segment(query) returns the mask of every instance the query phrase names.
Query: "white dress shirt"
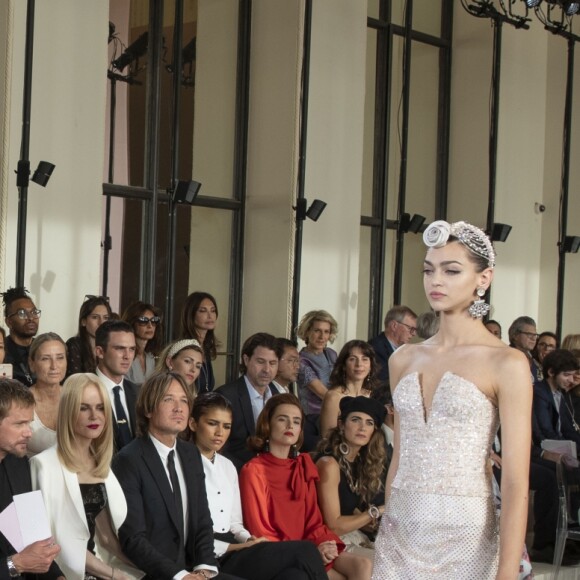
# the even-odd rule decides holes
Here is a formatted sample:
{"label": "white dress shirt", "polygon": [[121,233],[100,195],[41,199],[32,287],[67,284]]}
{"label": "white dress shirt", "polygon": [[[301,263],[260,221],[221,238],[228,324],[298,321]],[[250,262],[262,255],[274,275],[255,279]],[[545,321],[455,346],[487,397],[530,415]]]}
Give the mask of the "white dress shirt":
{"label": "white dress shirt", "polygon": [[265,391],[263,395],[259,393],[256,389],[251,383],[246,375],[244,375],[244,378],[250,399],[252,410],[253,411],[254,425],[256,425],[257,420],[267,401],[272,397],[272,393],[269,385],[267,386]]}

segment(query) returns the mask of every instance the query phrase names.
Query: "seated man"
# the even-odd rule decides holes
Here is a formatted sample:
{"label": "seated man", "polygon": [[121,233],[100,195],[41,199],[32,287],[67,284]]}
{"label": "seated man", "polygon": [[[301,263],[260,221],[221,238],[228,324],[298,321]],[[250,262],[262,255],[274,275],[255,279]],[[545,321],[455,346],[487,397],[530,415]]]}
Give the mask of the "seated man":
{"label": "seated man", "polygon": [[213,547],[213,529],[206,494],[201,456],[195,445],[176,438],[187,427],[192,402],[191,395],[183,379],[174,372],[155,374],[141,386],[137,402],[136,411],[138,437],[122,448],[114,458],[112,467],[126,496],[128,511],[128,517],[118,531],[122,550],[135,565],[146,573],[145,580],[199,580],[216,577],[222,579],[234,577],[218,573]]}
{"label": "seated man", "polygon": [[242,348],[242,359],[241,368],[243,375],[233,382],[220,387],[216,390],[231,402],[233,418],[230,438],[224,449],[223,454],[234,463],[238,472],[244,464],[257,454],[249,450],[247,443],[248,437],[255,434],[256,421],[268,399],[283,391],[272,384],[278,369],[279,356],[277,343],[275,337],[266,333],[258,333],[249,337],[245,342]]}
{"label": "seated man", "polygon": [[[13,500],[13,496],[32,491],[30,469],[26,456],[27,444],[32,435],[30,424],[33,419],[33,414],[35,401],[33,395],[17,381],[6,379],[0,379],[0,511],[4,510]],[[0,533],[0,579],[17,578],[31,580],[35,578],[50,580],[57,579],[64,580],[64,576],[54,560],[61,548],[50,538],[35,542],[18,553],[4,536]]]}
{"label": "seated man", "polygon": [[574,386],[574,376],[580,367],[578,360],[571,352],[561,349],[557,349],[547,354],[543,361],[543,379],[534,383],[534,391],[533,408],[538,427],[537,437],[541,439],[534,442],[539,446],[544,439],[559,440],[568,440],[576,442],[577,452],[580,451],[580,429],[574,416],[573,409],[567,401],[565,393]]}

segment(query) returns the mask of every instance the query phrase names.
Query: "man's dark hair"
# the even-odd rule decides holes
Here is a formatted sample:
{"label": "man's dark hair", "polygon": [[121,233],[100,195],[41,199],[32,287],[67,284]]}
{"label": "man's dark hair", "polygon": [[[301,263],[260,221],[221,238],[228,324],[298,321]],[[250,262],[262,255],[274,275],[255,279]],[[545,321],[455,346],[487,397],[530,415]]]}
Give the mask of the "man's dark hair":
{"label": "man's dark hair", "polygon": [[9,316],[9,312],[12,304],[17,300],[21,299],[25,299],[32,300],[26,288],[24,287],[15,287],[13,288],[8,288],[5,292],[1,293],[3,299],[4,307],[4,317]]}
{"label": "man's dark hair", "polygon": [[241,356],[240,370],[242,374],[246,374],[247,368],[243,360],[243,356],[245,355],[249,358],[251,358],[256,348],[261,347],[274,351],[279,358],[279,356],[276,338],[272,334],[262,333],[257,333],[247,338],[242,347]]}
{"label": "man's dark hair", "polygon": [[550,376],[548,371],[551,371],[554,376],[562,372],[576,371],[580,370],[580,363],[577,358],[572,352],[562,349],[557,349],[547,354],[543,361],[543,374],[546,379]]}
{"label": "man's dark hair", "polygon": [[127,322],[120,320],[107,320],[97,328],[95,335],[95,345],[100,347],[106,350],[112,332],[126,332],[134,334],[133,328]]}
{"label": "man's dark hair", "polygon": [[276,340],[276,351],[279,359],[283,356],[284,352],[287,348],[293,348],[297,349],[297,343],[291,340],[284,337],[277,337]]}
{"label": "man's dark hair", "polygon": [[28,388],[24,387],[19,381],[11,379],[6,379],[2,378],[0,381],[0,423],[8,414],[13,404],[22,408],[29,408],[35,405],[34,397]]}

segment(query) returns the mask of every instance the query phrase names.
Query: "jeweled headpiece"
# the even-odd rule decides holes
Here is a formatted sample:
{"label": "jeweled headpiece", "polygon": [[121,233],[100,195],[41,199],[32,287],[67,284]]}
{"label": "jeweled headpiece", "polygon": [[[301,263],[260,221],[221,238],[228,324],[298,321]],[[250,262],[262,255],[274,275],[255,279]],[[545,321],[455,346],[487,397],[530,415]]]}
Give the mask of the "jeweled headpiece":
{"label": "jeweled headpiece", "polygon": [[167,355],[167,357],[171,359],[177,355],[180,351],[186,348],[196,347],[202,350],[200,344],[197,340],[193,339],[183,339],[177,341],[170,349]]}
{"label": "jeweled headpiece", "polygon": [[439,248],[444,246],[447,242],[450,236],[454,236],[473,253],[487,260],[489,267],[493,268],[495,265],[495,253],[491,241],[484,231],[477,227],[463,221],[456,222],[451,224],[443,220],[432,222],[423,233],[423,242],[429,247]]}

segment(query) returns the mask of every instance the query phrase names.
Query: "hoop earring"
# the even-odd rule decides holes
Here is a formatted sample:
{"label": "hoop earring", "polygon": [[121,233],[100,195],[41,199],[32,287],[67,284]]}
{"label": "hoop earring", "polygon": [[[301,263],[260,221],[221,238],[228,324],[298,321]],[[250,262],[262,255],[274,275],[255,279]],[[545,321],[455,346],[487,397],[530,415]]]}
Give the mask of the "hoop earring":
{"label": "hoop earring", "polygon": [[339,446],[339,450],[342,455],[348,455],[350,451],[350,449],[347,443],[346,442],[342,442]]}
{"label": "hoop earring", "polygon": [[263,447],[263,452],[268,453],[270,451],[269,444],[269,439],[266,439],[266,440]]}
{"label": "hoop earring", "polygon": [[296,445],[292,445],[291,448],[289,456],[291,459],[295,459],[298,457],[299,453]]}
{"label": "hoop earring", "polygon": [[490,309],[490,305],[485,302],[482,297],[485,295],[485,290],[483,287],[479,287],[476,292],[479,298],[476,300],[469,306],[468,311],[471,316],[476,319],[482,319],[488,313]]}

